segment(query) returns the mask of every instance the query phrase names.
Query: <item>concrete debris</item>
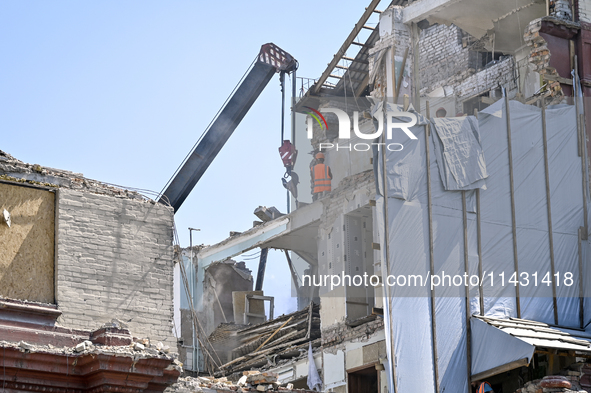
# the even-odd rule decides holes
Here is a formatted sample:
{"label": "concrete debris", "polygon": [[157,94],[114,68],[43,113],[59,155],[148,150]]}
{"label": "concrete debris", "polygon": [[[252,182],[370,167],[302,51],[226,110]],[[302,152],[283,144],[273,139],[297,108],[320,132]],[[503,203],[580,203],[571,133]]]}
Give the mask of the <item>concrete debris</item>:
{"label": "concrete debris", "polygon": [[31,344],[27,343],[23,341],[20,341],[19,344],[20,347],[26,350],[34,350],[35,348],[35,346]]}
{"label": "concrete debris", "polygon": [[143,344],[136,342],[133,345],[134,349],[138,351],[144,350],[145,348],[145,346]]}
{"label": "concrete debris", "polygon": [[300,389],[294,389],[293,384],[289,383],[285,385],[277,383],[277,374],[271,372],[245,371],[240,379],[235,383],[229,380],[225,377],[220,378],[206,377],[180,377],[177,382],[165,390],[164,393],[182,393],[197,392],[210,393],[223,391],[254,392],[278,391],[286,393],[293,392],[308,392],[308,390]]}
{"label": "concrete debris", "polygon": [[88,350],[92,349],[94,345],[91,341],[87,340],[83,342],[79,344],[78,344],[74,347],[74,351],[77,352],[82,352],[88,349]]}
{"label": "concrete debris", "polygon": [[264,222],[270,221],[280,217],[284,215],[284,214],[280,212],[274,207],[273,206],[268,208],[264,206],[260,206],[256,209],[255,209],[254,213],[258,218]]}
{"label": "concrete debris", "polygon": [[[111,321],[110,325],[113,327],[120,329],[128,329],[129,327],[128,325],[119,320],[115,318],[114,317]],[[109,324],[105,324],[104,327],[108,327]]]}
{"label": "concrete debris", "polygon": [[88,340],[71,347],[57,347],[50,345],[31,344],[24,341],[16,342],[0,341],[0,348],[16,348],[25,351],[52,354],[73,355],[73,356],[85,354],[101,354],[121,356],[129,356],[135,359],[148,358],[152,358],[169,359],[176,369],[182,370],[182,364],[176,360],[176,354],[169,354],[164,352],[165,346],[162,350],[158,350],[155,345],[147,347],[138,343],[133,343],[132,345],[120,346],[97,345]]}

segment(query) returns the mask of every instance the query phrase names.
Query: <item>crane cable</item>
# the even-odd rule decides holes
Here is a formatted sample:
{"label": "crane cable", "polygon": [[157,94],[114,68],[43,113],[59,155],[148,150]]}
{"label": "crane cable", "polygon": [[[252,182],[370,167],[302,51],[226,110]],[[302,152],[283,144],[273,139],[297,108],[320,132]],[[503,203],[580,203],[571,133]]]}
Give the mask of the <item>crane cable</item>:
{"label": "crane cable", "polygon": [[260,55],[257,55],[252,62],[240,79],[224,102],[218,111],[203,132],[186,156],[165,185],[159,195],[162,196],[167,188],[181,169],[197,146],[201,141],[212,125],[217,119],[219,115],[226,106],[229,100],[231,99],[238,88],[242,83],[247,75],[253,67]]}

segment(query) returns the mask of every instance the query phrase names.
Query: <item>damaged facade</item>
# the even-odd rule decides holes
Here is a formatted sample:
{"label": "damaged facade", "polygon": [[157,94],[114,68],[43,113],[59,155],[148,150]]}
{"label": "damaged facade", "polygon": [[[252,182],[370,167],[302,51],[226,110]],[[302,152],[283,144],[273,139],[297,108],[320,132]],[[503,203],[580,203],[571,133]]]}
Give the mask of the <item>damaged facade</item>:
{"label": "damaged facade", "polygon": [[[573,100],[577,87],[588,97],[591,80],[588,50],[590,1],[524,1],[422,0],[411,2],[395,1],[380,14],[379,23],[362,43],[357,37],[379,2],[373,1],[320,78],[298,100],[292,141],[300,152],[323,152],[333,173],[331,193],[315,202],[308,193],[311,164],[300,157],[294,168],[300,179],[295,211],[198,251],[197,281],[203,283],[206,266],[259,247],[289,250],[297,275],[295,289],[301,311],[315,301],[319,306],[321,345],[312,352],[323,383],[322,391],[345,392],[473,391],[478,383],[488,379],[496,392],[589,390],[587,359],[591,353],[589,328],[587,227],[588,193],[587,134],[591,111],[588,101]],[[572,271],[576,285],[568,289],[551,279],[553,292],[520,292],[513,286],[479,293],[478,285],[458,288],[451,295],[443,290],[406,294],[382,285],[389,274],[399,271],[484,275],[482,268],[517,273],[535,267],[547,272]],[[417,116],[417,124],[411,128],[418,141],[404,141],[403,152],[376,151],[361,145],[379,142],[359,135],[375,133],[379,126],[376,114],[382,107],[409,111]],[[380,285],[315,286],[301,278],[308,276],[354,275],[363,273],[380,276]],[[272,360],[254,367],[277,372],[281,381],[302,381],[311,363],[302,356],[275,366]],[[349,140],[339,140],[339,120],[329,108],[345,111],[353,122]],[[306,118],[306,106],[325,110],[326,126]],[[202,307],[198,288],[195,303],[198,313]],[[453,150],[464,142],[468,146],[464,152]],[[362,48],[352,56],[352,43]],[[523,348],[519,354],[509,348]],[[503,355],[493,349],[507,349]]]}
{"label": "damaged facade", "polygon": [[[288,215],[267,207],[254,211],[261,221],[215,245],[173,250],[173,209],[136,193],[84,178],[79,174],[26,164],[0,153],[0,238],[6,249],[0,259],[0,327],[5,386],[14,391],[161,391],[181,374],[180,364],[171,353],[178,349],[181,361],[195,378],[182,379],[169,391],[259,391],[307,388],[331,392],[470,392],[486,379],[497,392],[575,391],[589,389],[591,343],[589,299],[588,168],[590,101],[573,98],[591,94],[591,0],[416,0],[394,0],[382,11],[375,10],[380,1],[372,1],[323,74],[293,104],[291,142],[301,154],[293,169],[300,181]],[[282,277],[298,299],[298,312],[276,317],[272,298],[261,291],[268,249],[284,250],[291,277]],[[520,276],[538,269],[546,287],[521,289],[519,285],[484,288],[476,284],[444,288],[432,281],[433,275],[473,276],[478,279]],[[265,44],[255,65],[267,82],[275,72],[295,71],[296,61],[272,44]],[[332,169],[331,191],[315,199],[307,192],[318,151]],[[254,249],[262,250],[256,285],[251,271],[232,258]],[[430,286],[389,285],[390,275],[420,278],[428,274]],[[169,189],[177,209],[191,191],[172,181]],[[402,112],[417,121],[400,132],[388,112]],[[369,284],[346,283],[344,277],[370,277]],[[305,109],[312,108],[326,115],[315,123]],[[366,25],[371,15],[380,13],[378,26]],[[214,130],[232,132],[236,125],[220,124]],[[369,31],[364,42],[357,38],[363,28]],[[204,172],[213,158],[196,166]],[[400,148],[386,148],[389,137]],[[265,55],[274,66],[263,68]]]}
{"label": "damaged facade", "polygon": [[24,163],[0,151],[0,210],[4,211],[0,229],[0,242],[4,246],[0,262],[0,360],[3,370],[0,376],[0,385],[8,391],[65,391],[92,392],[123,391],[129,392],[162,391],[177,379],[182,369],[175,357],[176,343],[173,333],[173,211],[137,193],[85,178],[80,174]]}

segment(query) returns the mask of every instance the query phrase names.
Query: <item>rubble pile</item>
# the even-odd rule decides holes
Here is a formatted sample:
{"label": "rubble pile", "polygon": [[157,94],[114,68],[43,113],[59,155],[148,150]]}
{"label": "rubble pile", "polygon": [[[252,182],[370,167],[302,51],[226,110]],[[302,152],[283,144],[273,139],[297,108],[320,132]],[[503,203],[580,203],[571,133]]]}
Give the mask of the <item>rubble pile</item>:
{"label": "rubble pile", "polygon": [[244,371],[242,377],[235,383],[229,380],[225,377],[218,378],[210,377],[180,377],[177,382],[165,390],[164,393],[180,393],[201,392],[205,393],[234,391],[241,392],[256,392],[279,391],[284,393],[295,392],[307,392],[307,390],[299,389],[294,389],[291,383],[281,385],[277,381],[277,374],[272,372]]}
{"label": "rubble pile", "polygon": [[546,40],[543,35],[546,26],[553,26],[565,31],[570,31],[574,36],[580,27],[578,24],[552,16],[541,17],[530,22],[524,33],[524,41],[530,48],[529,63],[533,66],[535,71],[542,75],[547,86],[544,93],[542,93],[542,97],[553,97],[552,103],[558,103],[564,96],[559,79],[560,77],[556,69],[550,65],[550,60],[551,54]]}
{"label": "rubble pile", "polygon": [[591,392],[591,363],[578,362],[572,364],[566,368],[560,371],[559,375],[553,375],[527,382],[523,387],[515,391],[515,393],[552,393],[556,392],[575,393],[587,393]]}
{"label": "rubble pile", "polygon": [[160,342],[154,344],[150,344],[148,339],[144,339],[137,342],[133,342],[128,345],[102,345],[92,341],[86,340],[72,347],[60,347],[49,344],[44,345],[31,343],[21,340],[20,342],[0,341],[0,348],[10,348],[17,349],[22,352],[43,353],[59,355],[75,356],[80,355],[99,355],[103,354],[121,356],[129,356],[135,359],[150,358],[157,357],[170,360],[180,371],[182,365],[176,358],[176,354],[171,354],[169,347],[164,345]]}
{"label": "rubble pile", "polygon": [[283,360],[296,358],[307,353],[309,342],[313,342],[311,347],[315,348],[321,345],[320,319],[319,306],[311,303],[310,307],[290,314],[284,315],[269,321],[232,332],[237,346],[232,352],[232,360],[220,366],[216,376],[229,375],[233,373],[276,365]]}

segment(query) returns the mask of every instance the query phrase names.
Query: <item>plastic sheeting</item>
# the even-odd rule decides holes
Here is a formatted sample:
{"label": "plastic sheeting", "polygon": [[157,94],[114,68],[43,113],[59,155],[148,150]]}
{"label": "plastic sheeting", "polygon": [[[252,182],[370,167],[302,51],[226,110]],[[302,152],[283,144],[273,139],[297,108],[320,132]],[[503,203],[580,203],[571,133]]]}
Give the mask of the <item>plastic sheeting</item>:
{"label": "plastic sheeting", "polygon": [[471,318],[471,330],[473,341],[472,374],[478,374],[492,369],[500,365],[506,364],[526,358],[529,362],[532,358],[536,347],[503,331],[494,327],[483,321],[476,318]]}
{"label": "plastic sheeting", "polygon": [[[387,194],[388,270],[383,266],[384,282],[388,275],[464,275],[464,247],[468,250],[468,273],[478,275],[479,259],[477,241],[476,193],[471,189],[480,187],[480,226],[482,237],[482,264],[485,276],[483,304],[486,316],[497,317],[517,317],[516,287],[508,282],[515,270],[506,110],[503,99],[480,113],[478,120],[471,118],[436,120],[429,139],[430,155],[434,271],[430,273],[429,207],[427,195],[425,128],[426,119],[419,117],[419,125],[410,128],[419,140],[406,141],[401,152],[386,152]],[[470,314],[479,313],[478,287],[473,285],[467,301],[464,286],[434,287],[436,335],[432,334],[432,315],[429,286],[417,287],[397,285],[389,288],[388,328],[392,329],[395,354],[396,387],[398,392],[435,392],[435,371],[437,367],[439,392],[468,392],[466,301],[470,304]],[[521,318],[554,323],[552,287],[540,284],[546,273],[551,273],[541,109],[510,101],[510,116],[514,187],[517,257],[518,272],[528,274],[529,285],[520,288]],[[561,272],[561,285],[557,287],[559,324],[568,327],[579,327],[579,251],[578,229],[584,224],[581,159],[577,154],[578,144],[574,106],[557,106],[546,110],[548,157],[554,248],[555,272]],[[467,225],[464,229],[462,193],[461,188],[465,188]],[[573,272],[573,286],[564,285],[564,272]],[[377,216],[384,214],[384,198],[377,198]],[[378,160],[378,190],[382,190],[381,154]],[[509,357],[522,356],[510,347],[503,347]],[[478,356],[478,342],[472,342],[472,356]],[[490,365],[479,362],[473,374]],[[438,362],[434,360],[433,348],[436,342]],[[384,239],[384,227],[380,226],[380,239]],[[588,246],[586,240],[581,248],[585,252]],[[537,272],[537,286],[532,275]],[[489,273],[495,280],[491,287]],[[464,246],[464,230],[468,241]],[[504,285],[499,281],[504,273]]]}
{"label": "plastic sheeting", "polygon": [[478,121],[473,117],[466,117],[462,118],[436,118],[432,120],[438,143],[436,143],[437,162],[440,163],[439,168],[442,181],[446,190],[464,190],[484,187],[484,180],[487,176],[485,160],[478,133]]}
{"label": "plastic sheeting", "polygon": [[309,341],[308,358],[308,369],[307,384],[310,389],[316,391],[322,391],[322,381],[318,373],[314,360],[312,347]]}

